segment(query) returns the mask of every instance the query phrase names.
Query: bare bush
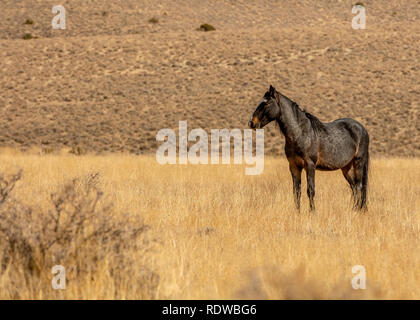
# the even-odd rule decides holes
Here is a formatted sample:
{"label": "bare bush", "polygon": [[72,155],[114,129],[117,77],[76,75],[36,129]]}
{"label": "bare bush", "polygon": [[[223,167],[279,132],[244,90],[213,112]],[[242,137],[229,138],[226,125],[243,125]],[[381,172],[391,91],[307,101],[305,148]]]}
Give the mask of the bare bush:
{"label": "bare bush", "polygon": [[[74,179],[59,191],[51,194],[50,200],[51,208],[48,212],[25,205],[10,195],[22,175],[21,171],[12,175],[0,175],[0,277],[8,280],[9,298],[22,298],[22,288],[35,291],[44,285],[48,293],[51,288],[51,268],[55,265],[65,265],[68,283],[79,286],[87,282],[94,283],[98,277],[109,279],[113,283],[109,287],[114,289],[104,294],[108,298],[120,298],[119,288],[124,287],[124,297],[139,298],[154,298],[155,290],[159,279],[157,275],[148,269],[145,257],[152,247],[152,243],[146,236],[147,226],[140,221],[132,219],[129,214],[115,214],[111,203],[103,199],[103,195],[99,187],[99,173],[93,173],[83,178]],[[139,271],[139,260],[145,260]],[[36,292],[32,292],[29,296],[36,296]]]}

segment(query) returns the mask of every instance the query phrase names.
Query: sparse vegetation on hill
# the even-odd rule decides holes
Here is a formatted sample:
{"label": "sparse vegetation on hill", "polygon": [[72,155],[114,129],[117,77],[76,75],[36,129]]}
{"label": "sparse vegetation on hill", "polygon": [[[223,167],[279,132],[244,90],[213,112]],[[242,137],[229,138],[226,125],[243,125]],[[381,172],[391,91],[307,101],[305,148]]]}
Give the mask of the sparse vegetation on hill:
{"label": "sparse vegetation on hill", "polygon": [[[145,3],[141,10],[124,8],[138,8],[138,1],[129,0],[113,2],[98,8],[88,1],[74,0],[73,5],[78,8],[79,15],[72,15],[67,30],[51,30],[52,12],[22,2],[21,9],[0,9],[0,59],[1,78],[0,107],[0,147],[11,147],[25,150],[42,144],[54,149],[71,148],[78,154],[77,147],[88,153],[128,152],[135,154],[153,154],[157,149],[156,132],[163,128],[177,128],[179,120],[187,120],[190,129],[246,128],[251,112],[270,84],[325,122],[344,117],[354,118],[366,127],[372,139],[371,152],[373,156],[420,156],[419,106],[417,48],[408,44],[417,42],[416,1],[409,0],[395,18],[396,7],[389,1],[364,2],[371,7],[368,16],[369,37],[360,37],[360,32],[351,28],[351,9],[348,2],[315,1],[285,2],[280,7],[267,0],[252,2],[241,0],[233,2],[220,1],[209,11],[207,1],[163,1],[159,11],[153,3]],[[284,141],[277,126],[270,125],[265,128],[265,154],[282,155]],[[217,29],[205,37],[195,29],[206,22]],[[23,24],[27,18],[35,21],[33,26]],[[317,8],[323,3],[327,9],[320,12]],[[164,20],[155,25],[152,18]]]}

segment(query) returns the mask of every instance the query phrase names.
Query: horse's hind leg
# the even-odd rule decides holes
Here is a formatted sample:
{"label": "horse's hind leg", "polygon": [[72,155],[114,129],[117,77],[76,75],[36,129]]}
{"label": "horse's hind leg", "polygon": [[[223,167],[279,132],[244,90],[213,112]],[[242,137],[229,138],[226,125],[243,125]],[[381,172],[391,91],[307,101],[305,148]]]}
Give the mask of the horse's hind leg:
{"label": "horse's hind leg", "polygon": [[352,196],[353,206],[354,208],[356,205],[356,194],[355,177],[353,165],[353,162],[351,162],[346,166],[341,169],[346,180],[349,184],[352,192]]}
{"label": "horse's hind leg", "polygon": [[366,156],[356,158],[353,165],[355,177],[354,181],[355,183],[355,190],[356,188],[355,195],[356,193],[355,202],[355,209],[362,210],[367,210],[367,188],[368,166],[369,158],[367,154]]}

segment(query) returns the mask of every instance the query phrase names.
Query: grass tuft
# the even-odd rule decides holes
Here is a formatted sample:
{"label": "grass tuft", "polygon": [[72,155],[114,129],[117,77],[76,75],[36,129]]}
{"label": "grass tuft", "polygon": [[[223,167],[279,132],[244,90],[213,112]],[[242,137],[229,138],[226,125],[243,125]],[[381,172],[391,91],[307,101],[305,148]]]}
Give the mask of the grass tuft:
{"label": "grass tuft", "polygon": [[27,33],[25,34],[24,34],[22,38],[25,40],[33,39],[34,37],[31,35],[33,34]]}
{"label": "grass tuft", "polygon": [[69,151],[70,154],[73,154],[78,156],[85,155],[87,154],[87,150],[86,149],[82,147],[77,145],[78,146],[73,146]]}

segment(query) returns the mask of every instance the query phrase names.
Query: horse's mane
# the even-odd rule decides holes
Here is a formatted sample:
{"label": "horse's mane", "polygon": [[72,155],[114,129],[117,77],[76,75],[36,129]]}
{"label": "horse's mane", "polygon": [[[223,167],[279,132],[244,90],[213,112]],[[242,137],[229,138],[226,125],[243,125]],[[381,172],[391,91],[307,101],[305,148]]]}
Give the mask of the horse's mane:
{"label": "horse's mane", "polygon": [[311,125],[315,132],[321,131],[325,130],[325,127],[323,123],[315,116],[308,112],[304,109],[302,110],[297,103],[286,97],[291,103],[291,104],[294,109],[296,114],[297,114],[300,112],[308,119],[309,119]]}
{"label": "horse's mane", "polygon": [[323,123],[315,116],[305,110],[303,110],[304,113],[306,117],[310,120],[311,124],[314,129],[319,131],[324,129],[325,128]]}

